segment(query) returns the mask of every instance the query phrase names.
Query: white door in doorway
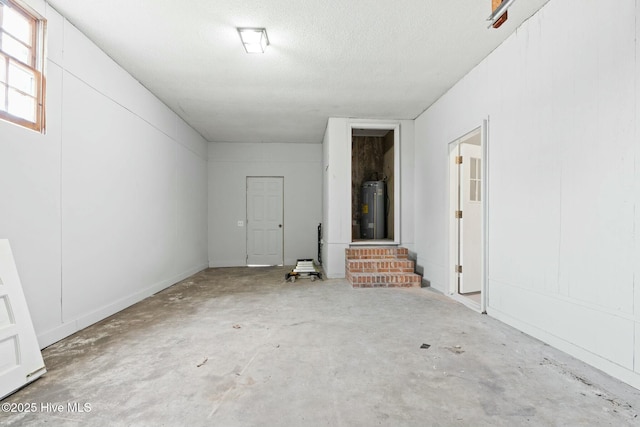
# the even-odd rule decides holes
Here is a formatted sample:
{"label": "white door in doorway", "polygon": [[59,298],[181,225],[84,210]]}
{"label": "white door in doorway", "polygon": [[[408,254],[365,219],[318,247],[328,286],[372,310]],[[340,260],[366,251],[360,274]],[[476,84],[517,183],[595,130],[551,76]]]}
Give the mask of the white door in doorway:
{"label": "white door in doorway", "polygon": [[247,177],[247,265],[283,265],[283,249],[283,177]]}
{"label": "white door in doorway", "polygon": [[481,261],[482,229],[481,225],[482,217],[482,174],[482,152],[478,137],[478,141],[460,143],[460,153],[462,160],[459,186],[460,192],[460,203],[462,214],[460,229],[460,265],[462,265],[462,273],[459,284],[459,293],[464,294],[472,293],[481,291],[481,284],[482,266]]}
{"label": "white door in doorway", "polygon": [[41,376],[45,372],[45,367],[38,344],[12,253],[8,240],[2,239],[0,243],[0,399]]}

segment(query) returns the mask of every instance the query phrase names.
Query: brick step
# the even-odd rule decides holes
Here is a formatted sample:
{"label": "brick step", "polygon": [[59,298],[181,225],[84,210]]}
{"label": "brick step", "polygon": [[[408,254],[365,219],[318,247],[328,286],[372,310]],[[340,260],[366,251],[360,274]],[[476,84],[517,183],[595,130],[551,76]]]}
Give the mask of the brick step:
{"label": "brick step", "polygon": [[347,278],[354,288],[390,287],[421,287],[421,276],[413,273],[348,273]]}
{"label": "brick step", "polygon": [[383,273],[414,273],[414,261],[403,259],[348,259],[346,262],[347,271],[354,273],[378,272]]}
{"label": "brick step", "polygon": [[345,256],[345,271],[347,280],[356,288],[377,287],[420,287],[422,279],[420,275],[414,273],[415,267],[414,261],[408,259],[408,249],[394,246],[385,247],[351,247],[346,249]]}
{"label": "brick step", "polygon": [[345,254],[347,260],[352,259],[396,259],[394,258],[404,259],[408,259],[408,248],[395,247],[355,247],[347,248]]}

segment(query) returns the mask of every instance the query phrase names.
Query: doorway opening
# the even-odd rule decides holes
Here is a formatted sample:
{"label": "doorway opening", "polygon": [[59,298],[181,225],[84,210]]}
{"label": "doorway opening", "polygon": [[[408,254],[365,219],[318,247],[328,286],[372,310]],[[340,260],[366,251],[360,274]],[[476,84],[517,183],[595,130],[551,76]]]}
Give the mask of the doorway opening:
{"label": "doorway opening", "polygon": [[398,127],[376,127],[372,128],[360,127],[353,125],[351,129],[351,209],[352,243],[357,244],[395,244],[398,236],[398,225],[396,219],[398,215],[398,181],[397,177],[398,161]]}
{"label": "doorway opening", "polygon": [[246,262],[248,266],[271,266],[284,264],[284,244],[283,240],[284,222],[283,210],[284,190],[284,177],[246,177],[246,229],[247,247]]}
{"label": "doorway opening", "polygon": [[463,136],[449,145],[449,178],[450,258],[452,265],[450,279],[450,292],[453,297],[468,306],[482,312],[486,311],[484,248],[485,237],[484,232],[485,204],[486,194],[483,126]]}

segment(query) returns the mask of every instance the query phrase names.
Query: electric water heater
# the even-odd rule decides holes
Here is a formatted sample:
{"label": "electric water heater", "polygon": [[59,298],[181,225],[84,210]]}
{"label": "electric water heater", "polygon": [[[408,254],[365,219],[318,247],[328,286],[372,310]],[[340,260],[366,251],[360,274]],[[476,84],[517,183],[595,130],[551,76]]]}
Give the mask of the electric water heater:
{"label": "electric water heater", "polygon": [[386,202],[386,186],[384,181],[368,181],[362,184],[361,193],[361,207],[360,234],[362,239],[384,239],[386,236],[386,214],[385,210]]}

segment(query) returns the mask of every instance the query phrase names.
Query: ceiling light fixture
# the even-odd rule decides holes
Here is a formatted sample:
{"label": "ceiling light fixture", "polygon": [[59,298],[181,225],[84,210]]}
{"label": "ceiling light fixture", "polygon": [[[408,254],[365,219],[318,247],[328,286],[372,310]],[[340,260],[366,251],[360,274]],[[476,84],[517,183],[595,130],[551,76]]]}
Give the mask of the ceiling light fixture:
{"label": "ceiling light fixture", "polygon": [[266,48],[269,44],[267,33],[265,28],[236,28],[239,34],[244,47],[247,53],[264,53]]}
{"label": "ceiling light fixture", "polygon": [[516,1],[514,0],[502,0],[501,4],[497,7],[487,19],[487,21],[491,21],[489,27],[493,27],[502,17],[506,13],[508,8]]}

